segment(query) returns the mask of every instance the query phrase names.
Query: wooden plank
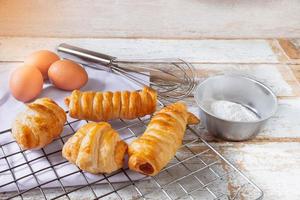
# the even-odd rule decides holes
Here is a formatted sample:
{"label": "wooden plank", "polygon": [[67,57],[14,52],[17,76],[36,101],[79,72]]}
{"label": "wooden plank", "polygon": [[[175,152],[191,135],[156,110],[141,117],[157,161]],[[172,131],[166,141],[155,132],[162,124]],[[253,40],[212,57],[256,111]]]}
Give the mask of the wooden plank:
{"label": "wooden plank", "polygon": [[298,51],[299,51],[300,47],[300,39],[296,39],[298,38],[294,39],[290,39],[290,40]]}
{"label": "wooden plank", "polygon": [[299,83],[300,79],[300,65],[291,65],[288,67],[290,67],[295,77],[298,81]]}
{"label": "wooden plank", "polygon": [[296,0],[265,1],[255,0],[250,2],[246,1],[239,1],[223,2],[206,0],[201,2],[195,0],[184,2],[179,0],[167,1],[162,0],[148,1],[141,1],[137,2],[128,0],[122,1],[111,1],[107,0],[101,1],[79,2],[74,0],[41,2],[36,0],[31,2],[24,0],[2,0],[0,10],[0,28],[2,36],[25,36],[78,37],[137,37],[160,38],[201,38],[205,37],[214,38],[262,38],[299,37],[300,31],[299,16],[300,2]]}
{"label": "wooden plank", "polygon": [[295,46],[291,40],[285,39],[279,39],[278,41],[281,47],[284,51],[286,55],[287,55],[289,59],[300,59],[300,49],[299,49]]}
{"label": "wooden plank", "polygon": [[[229,142],[225,143],[211,143],[216,149],[230,161],[233,163],[252,180],[264,191],[264,199],[300,199],[300,192],[296,186],[298,183],[298,179],[294,177],[300,177],[300,168],[299,164],[300,160],[300,146],[298,142],[266,142],[262,143],[234,142]],[[203,145],[196,145],[192,147],[193,151],[198,152],[203,151]],[[233,179],[228,182],[229,186],[233,184],[238,180]],[[224,166],[223,169],[226,172],[230,171],[230,168]]]}
{"label": "wooden plank", "polygon": [[269,43],[274,53],[277,57],[277,58],[281,63],[290,64],[299,64],[300,62],[300,47],[298,43],[297,44],[298,39],[272,39],[274,40],[269,40]]}
{"label": "wooden plank", "polygon": [[277,57],[267,40],[164,40],[142,39],[92,39],[78,38],[74,39],[62,38],[42,38],[12,37],[0,37],[0,61],[21,61],[32,52],[36,50],[45,49],[54,50],[59,44],[64,42],[119,57],[128,59],[133,58],[181,58],[193,63],[278,63]]}
{"label": "wooden plank", "polygon": [[261,131],[258,137],[263,139],[270,138],[300,138],[300,126],[299,122],[300,116],[300,98],[296,98],[294,99],[280,99],[278,103],[279,103],[279,106],[277,112],[274,117],[273,117],[267,122],[265,126]]}
{"label": "wooden plank", "polygon": [[229,144],[218,148],[225,157],[237,164],[238,167],[256,183],[261,187],[265,194],[264,199],[300,199],[300,192],[298,186],[298,180],[296,177],[300,177],[300,146],[298,142],[294,142],[280,143],[274,142],[272,143],[244,144],[242,143],[227,143]]}
{"label": "wooden plank", "polygon": [[199,81],[201,81],[206,78],[218,74],[236,74],[241,75],[248,76],[260,81],[270,87],[277,96],[300,96],[300,86],[298,81],[293,74],[293,73],[287,65],[260,64],[195,64],[196,71],[197,71],[196,75]]}
{"label": "wooden plank", "polygon": [[293,72],[299,81],[300,79],[300,72],[299,74],[300,68],[300,39],[291,39],[285,42],[288,44],[285,46],[283,45],[282,47],[283,51],[287,56],[289,60],[289,62],[293,63],[295,65],[291,65],[291,70],[292,68]]}

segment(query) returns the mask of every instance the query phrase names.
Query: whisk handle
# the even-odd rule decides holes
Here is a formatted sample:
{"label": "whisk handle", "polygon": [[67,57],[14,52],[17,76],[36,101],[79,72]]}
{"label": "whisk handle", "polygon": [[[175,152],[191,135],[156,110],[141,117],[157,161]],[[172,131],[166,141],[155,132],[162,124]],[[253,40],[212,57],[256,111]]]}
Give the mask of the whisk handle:
{"label": "whisk handle", "polygon": [[63,55],[62,56],[62,57],[76,61],[83,64],[100,64],[106,66],[110,66],[112,63],[116,58],[109,55],[104,54],[96,52],[82,48],[74,46],[65,43],[61,43],[57,48],[58,52]]}

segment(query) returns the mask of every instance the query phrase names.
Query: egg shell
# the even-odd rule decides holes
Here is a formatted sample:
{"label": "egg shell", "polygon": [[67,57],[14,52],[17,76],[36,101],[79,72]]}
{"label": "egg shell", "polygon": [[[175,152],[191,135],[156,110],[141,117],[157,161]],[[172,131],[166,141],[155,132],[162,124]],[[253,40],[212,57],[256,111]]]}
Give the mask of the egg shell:
{"label": "egg shell", "polygon": [[48,78],[48,70],[51,65],[51,64],[60,59],[58,55],[53,52],[46,50],[42,50],[34,52],[27,57],[24,62],[24,64],[25,66],[36,67],[40,70],[45,80],[46,79]]}
{"label": "egg shell", "polygon": [[27,102],[33,99],[38,96],[41,92],[43,87],[43,77],[40,71],[35,67],[34,67],[23,66],[19,67],[13,71],[10,77],[9,86],[11,94],[18,100],[23,102]]}
{"label": "egg shell", "polygon": [[73,90],[78,89],[85,85],[88,81],[88,77],[87,73],[83,67],[82,67],[78,64],[70,60],[61,60],[54,62],[50,67],[48,72],[48,76],[51,82],[58,88],[64,90]]}

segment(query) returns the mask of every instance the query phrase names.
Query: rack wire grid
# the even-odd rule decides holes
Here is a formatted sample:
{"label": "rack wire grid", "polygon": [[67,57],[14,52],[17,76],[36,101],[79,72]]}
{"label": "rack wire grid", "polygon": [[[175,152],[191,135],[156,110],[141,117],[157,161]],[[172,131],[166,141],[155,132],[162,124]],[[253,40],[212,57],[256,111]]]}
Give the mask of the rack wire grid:
{"label": "rack wire grid", "polygon": [[[262,190],[226,159],[210,144],[203,139],[200,133],[202,128],[197,127],[188,126],[182,145],[176,154],[173,160],[157,175],[153,177],[143,176],[136,177],[135,173],[129,170],[127,166],[115,172],[108,174],[94,175],[92,180],[90,174],[81,170],[74,165],[70,163],[61,156],[61,152],[63,145],[69,137],[73,135],[79,127],[88,121],[73,119],[68,116],[63,133],[49,145],[40,150],[31,151],[21,149],[11,136],[11,129],[0,132],[0,178],[0,199],[208,199],[221,200],[226,199],[230,200],[241,199],[262,199],[263,195]],[[111,122],[112,127],[116,129],[124,140],[129,143],[133,139],[143,133],[151,116],[148,116],[134,120],[116,120]],[[62,173],[58,169],[62,169],[67,165],[73,165],[74,171]],[[50,171],[53,176],[48,176],[42,180],[40,175]],[[23,157],[20,162],[12,162],[14,156]],[[47,166],[42,166],[34,167],[35,163],[47,162]],[[14,152],[9,152],[8,149],[14,149]],[[73,181],[71,185],[66,179]],[[11,179],[3,178],[9,175]],[[115,180],[121,178],[122,182]],[[36,156],[30,156],[33,152]],[[10,187],[9,192],[5,189]],[[16,146],[19,150],[15,151]],[[164,105],[160,103],[160,107]],[[76,178],[72,177],[76,174]]]}

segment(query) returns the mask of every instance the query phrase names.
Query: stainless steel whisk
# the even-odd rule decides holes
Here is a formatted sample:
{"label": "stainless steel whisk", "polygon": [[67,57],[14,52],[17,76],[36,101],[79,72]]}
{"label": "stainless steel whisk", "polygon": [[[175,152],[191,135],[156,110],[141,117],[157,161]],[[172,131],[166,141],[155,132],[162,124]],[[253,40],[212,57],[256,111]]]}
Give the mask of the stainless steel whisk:
{"label": "stainless steel whisk", "polygon": [[192,65],[180,59],[146,59],[124,60],[118,59],[115,57],[77,47],[63,43],[58,46],[58,51],[64,58],[76,61],[86,66],[98,69],[109,71],[115,73],[135,82],[142,86],[145,86],[149,84],[148,78],[144,79],[134,74],[145,76],[150,76],[150,86],[158,92],[158,97],[163,100],[172,101],[176,101],[187,97],[193,90],[195,86],[195,71]]}

